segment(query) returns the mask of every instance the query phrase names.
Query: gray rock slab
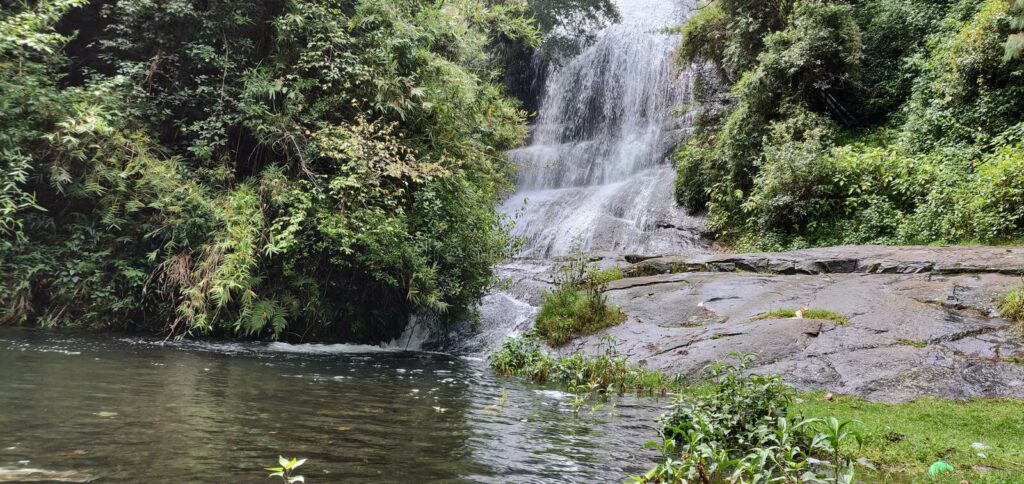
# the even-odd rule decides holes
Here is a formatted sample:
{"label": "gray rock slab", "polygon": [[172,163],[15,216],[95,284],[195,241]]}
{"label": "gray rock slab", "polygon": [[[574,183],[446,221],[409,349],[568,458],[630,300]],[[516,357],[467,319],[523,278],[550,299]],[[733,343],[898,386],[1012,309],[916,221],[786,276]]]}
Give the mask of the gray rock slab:
{"label": "gray rock slab", "polygon": [[[923,254],[921,258],[887,253],[887,267],[932,267],[928,270],[823,272],[786,274],[749,272],[681,272],[623,279],[608,285],[607,299],[624,310],[628,319],[618,326],[576,340],[558,351],[597,354],[604,350],[599,339],[606,334],[615,337],[619,350],[636,363],[697,379],[709,363],[727,359],[732,352],[756,353],[755,372],[777,372],[800,390],[824,390],[861,396],[875,401],[898,402],[929,396],[962,399],[978,397],[1024,397],[1024,365],[1019,363],[1024,346],[1019,327],[997,316],[995,300],[1022,281],[1001,263],[1024,265],[1024,250],[1009,252],[1005,249],[971,250],[962,261],[931,248],[915,248],[910,254]],[[753,319],[774,309],[805,306],[836,311],[850,319],[847,325],[808,319]],[[849,268],[848,258],[832,257],[829,262],[816,258],[814,264],[792,267]],[[993,264],[978,260],[983,253],[994,255],[1013,254]],[[771,263],[749,258],[741,262],[757,268]],[[980,268],[981,272],[963,272],[964,267]],[[937,271],[935,267],[954,267],[960,269]],[[816,249],[813,254],[832,253]]]}
{"label": "gray rock slab", "polygon": [[1011,275],[1024,275],[1024,247],[958,246],[947,247],[927,246],[886,246],[869,245],[819,248],[777,253],[728,254],[695,254],[657,257],[639,260],[627,270],[634,275],[700,271],[723,272],[743,271],[788,274],[857,273],[896,274],[932,273],[941,274],[992,273]]}

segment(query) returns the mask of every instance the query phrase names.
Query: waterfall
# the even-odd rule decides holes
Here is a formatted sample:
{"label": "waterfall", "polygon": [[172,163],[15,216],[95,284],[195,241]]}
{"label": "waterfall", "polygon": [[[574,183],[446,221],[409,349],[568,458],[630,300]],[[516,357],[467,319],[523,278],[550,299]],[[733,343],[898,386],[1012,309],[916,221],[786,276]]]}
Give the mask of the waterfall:
{"label": "waterfall", "polygon": [[590,253],[656,255],[706,250],[702,218],[688,216],[673,203],[674,170],[667,157],[689,129],[690,118],[673,111],[686,104],[691,92],[689,72],[674,65],[674,51],[680,39],[664,29],[682,25],[694,9],[684,0],[615,0],[622,22],[604,28],[590,45],[549,72],[529,145],[509,152],[518,165],[517,191],[506,200],[501,209],[515,220],[513,234],[527,239],[519,258],[496,269],[510,285],[485,297],[480,306],[481,326],[472,330],[464,328],[448,334],[448,350],[479,355],[508,336],[519,334],[531,328],[543,290],[549,286],[551,261],[545,259],[570,253],[577,246]]}
{"label": "waterfall", "polygon": [[672,192],[675,174],[666,157],[687,132],[689,119],[672,112],[690,97],[689,72],[677,68],[672,60],[679,38],[665,29],[681,25],[693,9],[679,0],[616,0],[622,21],[599,31],[594,42],[549,74],[529,145],[509,152],[518,165],[517,191],[506,200],[501,209],[516,221],[513,234],[527,239],[522,256],[540,258],[567,254],[577,245],[588,251],[647,254],[677,252],[701,247],[702,219],[686,215],[673,204]]}

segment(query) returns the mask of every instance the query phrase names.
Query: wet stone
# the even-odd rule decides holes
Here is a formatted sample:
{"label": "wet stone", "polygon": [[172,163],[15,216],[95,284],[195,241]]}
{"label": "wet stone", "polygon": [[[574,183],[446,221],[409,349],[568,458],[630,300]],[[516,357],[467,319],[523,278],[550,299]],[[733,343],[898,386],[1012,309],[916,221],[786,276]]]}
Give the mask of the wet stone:
{"label": "wet stone", "polygon": [[[679,373],[690,379],[700,378],[704,367],[737,351],[756,354],[755,372],[777,372],[799,389],[852,394],[878,401],[897,402],[928,396],[962,399],[981,397],[1024,397],[1024,348],[1024,339],[1015,324],[998,317],[995,301],[1008,290],[1021,284],[1019,273],[1024,269],[1024,249],[981,247],[893,247],[867,246],[814,249],[779,254],[695,255],[646,259],[626,267],[625,274],[644,274],[611,283],[606,296],[629,316],[623,324],[577,340],[559,351],[601,354],[601,336],[614,336],[622,352],[652,368]],[[849,320],[848,325],[805,319],[754,320],[755,316],[782,308],[798,308],[802,306],[839,312]]]}

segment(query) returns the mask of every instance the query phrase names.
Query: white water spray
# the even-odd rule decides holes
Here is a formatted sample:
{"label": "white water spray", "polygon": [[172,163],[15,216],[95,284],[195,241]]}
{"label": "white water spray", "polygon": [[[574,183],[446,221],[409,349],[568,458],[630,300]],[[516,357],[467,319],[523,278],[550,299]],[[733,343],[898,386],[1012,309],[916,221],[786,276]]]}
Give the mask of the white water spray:
{"label": "white water spray", "polygon": [[504,204],[502,210],[518,219],[513,234],[528,238],[523,256],[542,258],[567,254],[577,245],[588,251],[649,254],[679,252],[701,247],[702,219],[688,216],[674,205],[672,198],[674,173],[666,158],[686,133],[691,121],[672,112],[690,97],[689,72],[677,68],[672,61],[679,38],[664,29],[681,25],[692,9],[677,0],[617,0],[622,21],[599,32],[594,43],[552,73],[547,83],[530,145],[509,152],[519,165],[518,190]]}

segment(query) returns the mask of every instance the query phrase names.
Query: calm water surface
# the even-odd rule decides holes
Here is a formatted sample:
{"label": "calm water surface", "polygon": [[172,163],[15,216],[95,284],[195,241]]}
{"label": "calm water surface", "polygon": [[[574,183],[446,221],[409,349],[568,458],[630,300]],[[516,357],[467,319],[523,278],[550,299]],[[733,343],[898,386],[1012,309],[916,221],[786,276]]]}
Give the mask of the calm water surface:
{"label": "calm water surface", "polygon": [[[60,333],[0,327],[0,474],[26,468],[79,473],[103,482],[267,482],[262,467],[273,465],[279,454],[310,458],[301,473],[311,482],[617,482],[650,466],[651,453],[638,448],[657,433],[653,422],[665,400],[622,398],[592,413],[586,408],[575,418],[567,394],[494,375],[481,360],[439,354],[383,351],[370,347],[270,344],[165,343],[160,340]],[[506,403],[499,403],[504,388]]]}

